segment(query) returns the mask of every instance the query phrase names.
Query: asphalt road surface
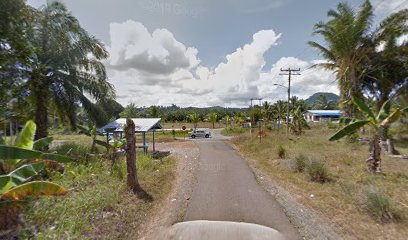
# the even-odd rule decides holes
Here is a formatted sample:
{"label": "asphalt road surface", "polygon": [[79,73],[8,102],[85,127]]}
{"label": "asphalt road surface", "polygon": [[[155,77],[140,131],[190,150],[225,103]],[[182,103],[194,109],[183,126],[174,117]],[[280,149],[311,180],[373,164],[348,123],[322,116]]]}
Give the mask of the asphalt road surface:
{"label": "asphalt road surface", "polygon": [[[226,138],[220,135],[218,131],[215,131],[212,138],[208,139],[193,140],[198,144],[200,150],[199,165],[197,172],[197,182],[192,194],[189,205],[187,209],[184,221],[194,223],[195,220],[209,220],[218,223],[220,221],[252,223],[275,229],[286,239],[300,239],[298,232],[292,225],[283,211],[281,207],[272,196],[267,193],[257,182],[251,170],[244,159],[242,159],[230,145],[222,140]],[[211,227],[211,224],[199,224],[205,228]],[[278,239],[273,237],[264,239]],[[190,227],[187,229],[194,229]]]}

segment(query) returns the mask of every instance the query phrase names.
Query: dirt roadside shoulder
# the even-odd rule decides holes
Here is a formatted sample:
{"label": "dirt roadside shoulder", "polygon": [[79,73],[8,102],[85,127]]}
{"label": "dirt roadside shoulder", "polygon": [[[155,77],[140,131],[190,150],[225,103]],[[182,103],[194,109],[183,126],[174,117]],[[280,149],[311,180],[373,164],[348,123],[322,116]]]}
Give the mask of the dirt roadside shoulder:
{"label": "dirt roadside shoulder", "polygon": [[191,141],[178,141],[174,142],[164,143],[158,145],[158,149],[162,151],[170,151],[171,154],[177,158],[177,166],[175,172],[176,177],[171,191],[167,198],[153,209],[152,214],[148,218],[139,231],[139,236],[144,236],[139,239],[145,240],[156,239],[161,239],[162,234],[166,233],[169,227],[178,222],[182,221],[187,207],[196,181],[195,176],[198,164],[199,150],[195,143]]}
{"label": "dirt roadside shoulder", "polygon": [[264,173],[256,161],[246,156],[241,152],[240,152],[238,147],[229,141],[225,141],[229,144],[245,159],[252,170],[258,183],[270,194],[273,196],[282,207],[292,223],[297,227],[300,233],[305,239],[322,240],[330,239],[331,240],[344,239],[333,230],[333,226],[327,225],[331,221],[328,219],[324,219],[312,210],[297,202],[291,195],[291,194],[278,185],[275,181]]}

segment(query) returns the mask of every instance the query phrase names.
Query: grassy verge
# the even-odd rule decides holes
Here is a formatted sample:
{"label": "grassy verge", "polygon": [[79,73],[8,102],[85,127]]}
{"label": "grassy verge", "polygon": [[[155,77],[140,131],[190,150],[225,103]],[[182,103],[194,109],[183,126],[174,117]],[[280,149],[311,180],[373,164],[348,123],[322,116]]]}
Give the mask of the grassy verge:
{"label": "grassy verge", "polygon": [[238,126],[240,127],[227,127],[221,130],[221,134],[225,136],[231,136],[244,133],[247,132],[249,132],[249,129],[245,128]]}
{"label": "grassy verge", "polygon": [[[314,126],[303,135],[299,137],[292,136],[290,141],[286,138],[284,133],[269,132],[260,144],[258,139],[247,134],[243,134],[232,140],[242,153],[249,158],[255,160],[260,167],[272,178],[289,192],[298,201],[328,219],[345,238],[356,239],[405,239],[408,234],[408,160],[382,155],[382,168],[385,175],[373,175],[364,171],[366,166],[365,161],[368,157],[368,146],[360,143],[329,142],[328,138],[337,130],[321,126]],[[279,156],[281,145],[286,151],[285,157]],[[401,152],[406,152],[408,145],[398,148]]]}
{"label": "grassy verge", "polygon": [[[154,205],[159,204],[170,191],[174,177],[175,159],[168,157],[161,162],[154,161],[146,155],[139,155],[137,161],[139,180],[142,186],[153,198],[153,202],[145,202],[126,190],[126,166],[125,159],[120,159],[111,173],[110,161],[98,159],[92,159],[87,162],[81,162],[66,164],[64,174],[52,174],[51,180],[66,187],[70,191],[66,196],[55,198],[44,197],[26,206],[24,210],[24,215],[26,219],[27,227],[23,232],[23,237],[29,238],[34,236],[39,239],[136,239],[139,227],[148,217]],[[56,151],[62,151],[66,149],[63,145],[58,147]],[[86,151],[78,150],[79,154]]]}

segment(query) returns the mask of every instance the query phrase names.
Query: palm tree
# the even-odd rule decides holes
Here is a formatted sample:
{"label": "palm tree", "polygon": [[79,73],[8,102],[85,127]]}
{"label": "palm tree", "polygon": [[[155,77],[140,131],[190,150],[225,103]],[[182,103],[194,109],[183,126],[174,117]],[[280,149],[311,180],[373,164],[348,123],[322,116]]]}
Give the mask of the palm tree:
{"label": "palm tree", "polygon": [[30,100],[35,103],[35,121],[37,125],[36,139],[48,136],[48,113],[50,102],[54,104],[60,115],[67,116],[71,125],[75,129],[76,124],[75,111],[81,105],[93,118],[97,119],[99,111],[88,97],[91,97],[97,101],[104,98],[114,98],[114,90],[112,85],[108,83],[105,68],[101,61],[108,56],[103,44],[81,27],[77,19],[70,14],[64,5],[56,1],[38,11],[34,22],[29,30],[31,43],[34,47],[34,56],[31,60],[31,64],[25,68],[29,77],[23,87],[29,94]]}
{"label": "palm tree", "polygon": [[286,110],[286,103],[284,101],[280,100],[279,100],[273,105],[273,109],[276,119],[278,120],[279,128],[280,128],[281,121],[283,117],[283,114]]}
{"label": "palm tree", "polygon": [[218,117],[216,112],[211,112],[209,115],[209,119],[212,124],[214,130],[215,127],[215,123],[217,122],[217,117]]}
{"label": "palm tree", "polygon": [[262,105],[262,109],[263,115],[269,122],[272,119],[273,113],[272,105],[269,102],[265,101],[264,102]]}
{"label": "palm tree", "polygon": [[328,62],[315,65],[335,72],[340,90],[340,100],[341,106],[347,116],[354,116],[356,112],[356,108],[349,99],[356,97],[361,97],[361,78],[362,72],[361,63],[367,57],[366,50],[363,46],[369,29],[371,25],[373,14],[372,4],[367,0],[362,4],[360,11],[356,13],[353,10],[347,3],[339,3],[336,10],[330,10],[328,13],[330,20],[326,22],[320,22],[316,24],[314,34],[321,35],[326,43],[326,47],[314,41],[309,41],[309,45],[317,49]]}
{"label": "palm tree", "polygon": [[398,108],[391,112],[391,103],[389,100],[385,102],[380,110],[377,115],[374,115],[373,111],[369,108],[367,104],[362,101],[358,99],[351,99],[361,113],[364,114],[366,119],[362,120],[354,119],[347,125],[328,140],[333,141],[338,140],[344,137],[353,133],[360,128],[368,124],[374,130],[372,137],[370,141],[370,157],[366,161],[368,165],[367,169],[368,171],[377,173],[381,172],[381,148],[379,144],[380,140],[379,137],[381,132],[384,127],[387,128],[394,122],[397,121],[403,112],[408,112],[408,108],[401,110]]}
{"label": "palm tree", "polygon": [[[395,13],[384,19],[377,29],[372,33],[371,37],[367,41],[367,47],[369,50],[369,57],[364,65],[367,70],[364,77],[363,86],[364,90],[375,100],[375,110],[378,112],[386,101],[402,95],[406,94],[408,87],[408,80],[407,76],[408,68],[408,42],[406,41],[399,45],[397,39],[407,33],[408,10],[406,9],[399,12]],[[380,136],[383,149],[387,152],[393,154],[400,154],[395,150],[388,132],[388,128],[384,128]],[[382,45],[382,49],[377,47]]]}
{"label": "palm tree", "polygon": [[129,103],[125,108],[119,115],[123,118],[136,118],[138,115],[138,110],[135,104],[136,103]]}
{"label": "palm tree", "polygon": [[223,119],[224,123],[225,123],[225,127],[229,127],[227,126],[230,125],[231,119],[229,115],[225,115]]}
{"label": "palm tree", "polygon": [[188,117],[190,121],[194,124],[194,129],[197,129],[197,125],[200,120],[200,118],[199,114],[198,114],[194,112],[195,113],[190,114]]}

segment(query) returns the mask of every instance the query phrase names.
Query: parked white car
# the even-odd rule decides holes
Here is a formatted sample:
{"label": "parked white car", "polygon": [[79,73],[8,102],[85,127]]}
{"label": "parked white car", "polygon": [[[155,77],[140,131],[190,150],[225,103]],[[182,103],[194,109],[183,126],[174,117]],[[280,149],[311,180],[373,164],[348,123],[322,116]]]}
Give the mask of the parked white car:
{"label": "parked white car", "polygon": [[192,138],[201,137],[209,138],[211,136],[211,132],[203,130],[194,130],[190,132],[188,132],[188,136]]}

